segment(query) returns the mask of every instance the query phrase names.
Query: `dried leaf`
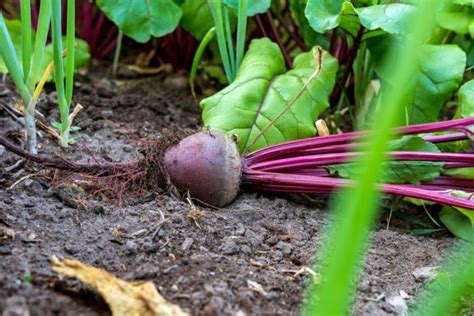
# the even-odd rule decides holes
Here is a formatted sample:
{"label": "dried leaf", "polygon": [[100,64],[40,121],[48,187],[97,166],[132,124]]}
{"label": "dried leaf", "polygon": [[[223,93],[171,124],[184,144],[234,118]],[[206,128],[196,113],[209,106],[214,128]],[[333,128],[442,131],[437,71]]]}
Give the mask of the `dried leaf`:
{"label": "dried leaf", "polygon": [[63,275],[76,278],[95,289],[104,299],[107,303],[114,316],[132,316],[137,315],[162,316],[183,316],[188,314],[183,312],[179,306],[172,304],[164,299],[157,291],[152,282],[126,282],[101,269],[90,267],[76,260],[66,259],[62,261],[54,256],[51,259],[52,270]]}

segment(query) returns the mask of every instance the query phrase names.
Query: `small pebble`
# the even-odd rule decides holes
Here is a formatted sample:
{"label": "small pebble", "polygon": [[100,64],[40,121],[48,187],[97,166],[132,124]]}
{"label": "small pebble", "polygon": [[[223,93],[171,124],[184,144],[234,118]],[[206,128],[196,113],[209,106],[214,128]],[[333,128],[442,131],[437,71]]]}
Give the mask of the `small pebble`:
{"label": "small pebble", "polygon": [[423,267],[415,269],[412,273],[416,280],[421,282],[422,281],[428,281],[434,279],[437,273],[438,267],[434,266],[435,267],[431,267],[427,266],[428,267]]}
{"label": "small pebble", "polygon": [[126,251],[128,255],[135,255],[137,253],[138,249],[136,242],[129,240],[127,240],[127,242],[125,244]]}
{"label": "small pebble", "polygon": [[235,254],[239,252],[239,247],[233,239],[229,237],[225,237],[221,246],[220,249],[224,255],[231,255]]}
{"label": "small pebble", "polygon": [[394,310],[395,313],[399,316],[403,316],[407,315],[408,311],[408,306],[405,299],[399,295],[397,295],[386,298],[386,302],[390,305],[391,305]]}

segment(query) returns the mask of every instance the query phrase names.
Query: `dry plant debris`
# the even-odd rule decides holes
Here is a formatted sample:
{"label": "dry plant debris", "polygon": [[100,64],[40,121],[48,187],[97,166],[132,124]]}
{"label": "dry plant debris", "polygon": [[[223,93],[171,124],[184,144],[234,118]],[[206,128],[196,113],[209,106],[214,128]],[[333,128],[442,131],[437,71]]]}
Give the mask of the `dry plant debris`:
{"label": "dry plant debris", "polygon": [[128,282],[117,278],[111,274],[101,269],[88,266],[76,260],[70,259],[59,260],[56,256],[51,257],[51,266],[53,271],[66,276],[76,278],[96,290],[105,300],[114,316],[184,316],[189,314],[182,311],[180,307],[169,302],[160,295],[152,282]]}

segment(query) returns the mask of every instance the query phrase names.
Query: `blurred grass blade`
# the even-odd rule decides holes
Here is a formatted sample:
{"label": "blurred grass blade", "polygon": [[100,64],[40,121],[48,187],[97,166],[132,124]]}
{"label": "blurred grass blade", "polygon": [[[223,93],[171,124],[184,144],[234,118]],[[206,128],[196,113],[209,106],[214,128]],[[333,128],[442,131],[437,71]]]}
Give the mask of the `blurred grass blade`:
{"label": "blurred grass blade", "polygon": [[11,38],[3,16],[0,11],[0,54],[8,70],[11,77],[19,91],[24,103],[27,105],[31,97],[31,95],[27,87],[24,82],[24,79],[19,60],[17,55]]}
{"label": "blurred grass blade", "polygon": [[26,81],[29,75],[31,59],[32,51],[32,35],[31,12],[31,5],[30,0],[20,0],[21,27],[22,37],[22,47],[23,69],[23,79]]}
{"label": "blurred grass blade", "polygon": [[74,74],[75,66],[74,68],[75,54],[75,0],[67,0],[67,18],[66,43],[67,55],[65,60],[66,64],[65,84],[66,88],[65,94],[66,98],[66,104],[68,108],[68,112],[71,105],[72,99],[74,78]]}
{"label": "blurred grass blade", "polygon": [[[348,315],[356,291],[358,278],[362,269],[370,231],[377,213],[380,195],[376,188],[382,169],[382,164],[386,158],[387,143],[393,135],[392,128],[401,121],[404,105],[408,103],[409,92],[405,91],[413,87],[392,88],[384,86],[382,90],[382,102],[385,111],[378,111],[374,120],[375,124],[364,143],[365,154],[359,163],[360,176],[354,179],[356,185],[350,190],[346,190],[339,195],[332,211],[336,217],[326,229],[325,242],[322,246],[319,258],[321,258],[319,269],[323,280],[319,286],[311,284],[307,293],[307,303],[303,308],[303,315]],[[415,73],[418,59],[418,52],[421,46],[434,27],[435,22],[433,17],[439,1],[434,0],[419,1],[419,10],[409,25],[414,33],[404,39],[403,46],[397,48],[387,59],[391,63],[386,65],[392,75],[390,82],[408,83]]]}
{"label": "blurred grass blade", "polygon": [[232,72],[230,63],[225,33],[225,29],[224,25],[222,8],[223,4],[222,5],[222,0],[208,0],[207,2],[214,20],[214,24],[216,28],[216,32],[218,43],[219,50],[224,69],[228,81],[230,84],[233,80]]}
{"label": "blurred grass blade", "polygon": [[416,306],[410,315],[417,316],[432,316],[459,315],[458,310],[462,299],[467,303],[474,298],[474,244],[470,243],[465,243],[461,246],[452,254],[448,255],[446,262],[443,266],[442,271],[437,276],[433,282],[429,284],[425,292],[417,302]]}
{"label": "blurred grass blade", "polygon": [[30,71],[29,76],[27,80],[27,85],[30,91],[34,91],[34,85],[39,81],[41,67],[40,66],[43,55],[47,39],[51,17],[51,1],[41,1],[39,15],[37,30],[35,40],[32,62],[33,67]]}
{"label": "blurred grass blade", "polygon": [[211,27],[208,31],[203,38],[194,56],[192,65],[189,77],[189,82],[194,99],[196,96],[194,88],[194,82],[196,75],[197,69],[203,53],[205,49],[211,40],[214,38],[216,31],[215,27]]}
{"label": "blurred grass blade", "polygon": [[247,13],[248,0],[239,0],[238,19],[237,31],[236,58],[236,73],[240,66],[244,54],[246,34],[247,24],[247,18],[246,11]]}

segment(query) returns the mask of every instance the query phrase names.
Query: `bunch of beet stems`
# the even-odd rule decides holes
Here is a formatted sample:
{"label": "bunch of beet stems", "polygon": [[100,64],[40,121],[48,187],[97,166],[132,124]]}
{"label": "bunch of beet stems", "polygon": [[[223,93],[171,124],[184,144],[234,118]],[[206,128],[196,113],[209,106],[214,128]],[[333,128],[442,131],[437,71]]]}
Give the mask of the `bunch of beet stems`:
{"label": "bunch of beet stems", "polygon": [[[283,143],[264,148],[249,154],[244,159],[243,168],[242,183],[251,189],[278,192],[311,193],[330,193],[341,188],[354,186],[353,182],[348,179],[339,178],[329,173],[325,167],[350,162],[364,153],[357,151],[360,144],[356,144],[368,132],[351,132],[310,138]],[[431,181],[418,184],[379,184],[379,190],[389,194],[413,198],[474,210],[474,202],[469,195],[465,198],[451,195],[452,190],[460,190],[470,193],[474,193],[474,180],[464,179],[442,175]],[[454,120],[401,127],[396,130],[396,135],[414,135],[419,134],[426,141],[436,144],[471,139],[472,135],[470,127],[474,125],[474,117]],[[391,161],[415,161],[444,162],[444,169],[474,167],[474,153],[439,153],[408,151],[390,151],[386,154]],[[452,132],[444,135],[428,135],[437,132]]]}

